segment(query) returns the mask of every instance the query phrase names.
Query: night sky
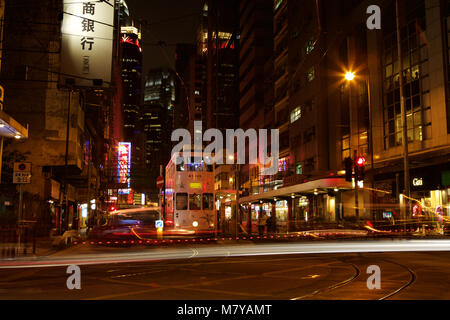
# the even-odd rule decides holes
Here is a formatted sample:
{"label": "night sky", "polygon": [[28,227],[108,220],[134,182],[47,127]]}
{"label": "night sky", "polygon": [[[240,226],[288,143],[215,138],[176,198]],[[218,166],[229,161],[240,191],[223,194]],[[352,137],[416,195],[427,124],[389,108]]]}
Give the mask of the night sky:
{"label": "night sky", "polygon": [[[144,69],[145,75],[150,68],[165,67],[169,67],[174,68],[175,43],[195,43],[196,39],[196,32],[200,17],[201,11],[201,0],[126,0],[132,17],[138,27],[140,20],[143,26],[142,39],[144,54]],[[164,50],[156,44],[160,41],[167,42],[167,50]]]}

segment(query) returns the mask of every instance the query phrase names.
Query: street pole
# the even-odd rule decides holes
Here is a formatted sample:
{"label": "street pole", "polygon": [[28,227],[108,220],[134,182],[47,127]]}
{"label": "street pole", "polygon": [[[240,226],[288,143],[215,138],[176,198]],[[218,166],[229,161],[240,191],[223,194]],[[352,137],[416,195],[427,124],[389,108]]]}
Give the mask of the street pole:
{"label": "street pole", "polygon": [[[159,208],[160,206],[159,215],[159,220],[162,220],[162,209],[163,211],[162,202],[162,191],[160,188],[159,193]],[[163,167],[164,166],[160,165],[160,176],[164,175],[163,174]]]}
{"label": "street pole", "polygon": [[[402,116],[401,118],[402,131],[403,155],[404,179],[405,193],[406,197],[405,199],[405,203],[408,203],[408,199],[410,196],[410,185],[409,168],[408,153],[407,118],[405,106],[404,82],[403,73],[403,62],[402,47],[401,36],[400,15],[399,8],[400,10],[399,0],[396,0],[396,13],[397,35],[397,42],[399,65],[400,91],[401,112]],[[406,210],[402,210],[403,214],[402,219],[405,220],[407,215]],[[403,208],[406,209],[406,204]]]}
{"label": "street pole", "polygon": [[1,183],[2,167],[2,163],[3,149],[4,141],[4,137],[2,136],[0,140],[0,185]]}
{"label": "street pole", "polygon": [[235,227],[236,237],[238,237],[239,231],[238,225],[238,221],[240,205],[239,203],[240,199],[240,191],[239,193],[240,187],[240,164],[237,164],[237,168],[235,180],[236,184],[236,206]]}
{"label": "street pole", "polygon": [[[91,183],[90,185],[91,177],[91,152],[92,146],[91,142],[91,138],[89,135],[89,144],[88,163],[88,175],[87,198],[88,206],[87,210],[88,216],[87,214],[88,220],[88,222],[91,215]],[[97,207],[97,202],[96,205]]]}
{"label": "street pole", "polygon": [[359,221],[359,208],[358,189],[358,179],[356,162],[357,160],[357,152],[358,151],[354,150],[354,162],[353,160],[354,174],[355,192],[355,214],[357,221],[358,223]]}
{"label": "street pole", "polygon": [[23,183],[19,184],[19,203],[18,222],[18,253],[20,252],[21,240],[22,229],[22,225],[21,220],[22,220],[23,202],[23,187],[22,189]]}
{"label": "street pole", "polygon": [[165,200],[166,192],[166,173],[164,169],[162,171],[162,177],[164,178],[163,191],[163,209],[162,218],[164,218],[159,220],[162,220],[166,218],[166,198]]}
{"label": "street pole", "polygon": [[[68,111],[67,115],[66,134],[65,158],[64,177],[64,200],[65,202],[64,215],[67,219],[68,215],[68,185],[67,181],[68,171],[68,162],[69,146],[70,124],[71,100],[71,96],[72,90],[69,90],[68,95]],[[63,228],[62,223],[63,219],[63,215],[61,211],[60,222],[60,235],[61,235]],[[90,204],[89,202],[88,207],[88,209]]]}
{"label": "street pole", "polygon": [[[0,183],[1,185],[2,169],[2,164],[3,152],[4,138],[2,135],[0,143]],[[1,85],[0,88],[0,111],[3,111],[3,105],[4,93],[4,89]]]}
{"label": "street pole", "polygon": [[[371,97],[370,78],[370,74],[368,74],[367,77],[367,87],[368,97],[369,119],[369,143],[371,162],[371,172],[372,170],[370,177],[371,186],[372,190],[371,203],[372,208],[374,208],[374,202],[376,197],[374,196],[375,190],[374,182],[375,178],[374,176],[375,174],[374,159],[373,126],[373,116],[372,111],[373,111],[371,103]],[[376,219],[376,212],[372,212],[372,216],[375,221]]]}

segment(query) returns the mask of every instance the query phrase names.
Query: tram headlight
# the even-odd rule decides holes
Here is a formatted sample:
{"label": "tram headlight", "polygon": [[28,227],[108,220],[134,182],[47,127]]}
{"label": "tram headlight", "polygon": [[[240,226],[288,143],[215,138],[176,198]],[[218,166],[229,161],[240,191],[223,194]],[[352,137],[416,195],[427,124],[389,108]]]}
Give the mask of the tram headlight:
{"label": "tram headlight", "polygon": [[194,228],[195,226],[195,228],[199,226],[197,225],[199,225],[197,221],[194,221],[192,224]]}

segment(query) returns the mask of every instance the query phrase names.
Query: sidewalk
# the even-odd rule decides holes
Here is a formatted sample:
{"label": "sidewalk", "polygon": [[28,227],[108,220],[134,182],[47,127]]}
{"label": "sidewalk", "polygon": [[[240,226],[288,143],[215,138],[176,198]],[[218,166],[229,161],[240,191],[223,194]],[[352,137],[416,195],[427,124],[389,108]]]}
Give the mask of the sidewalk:
{"label": "sidewalk", "polygon": [[35,256],[47,256],[57,252],[60,250],[52,245],[53,239],[46,237],[48,238],[37,238],[36,241],[36,249]]}

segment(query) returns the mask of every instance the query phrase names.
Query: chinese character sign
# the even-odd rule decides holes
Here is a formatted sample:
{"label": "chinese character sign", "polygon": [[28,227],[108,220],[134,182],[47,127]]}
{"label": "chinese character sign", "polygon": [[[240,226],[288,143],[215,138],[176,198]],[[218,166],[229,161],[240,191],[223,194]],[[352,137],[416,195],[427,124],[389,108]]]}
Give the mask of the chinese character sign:
{"label": "chinese character sign", "polygon": [[[131,154],[131,143],[125,142],[119,142],[118,161],[118,183],[123,184],[127,184],[128,188],[130,188],[130,176]],[[129,194],[129,190],[119,190],[119,194]]]}
{"label": "chinese character sign", "polygon": [[112,54],[113,50],[114,18],[114,5],[112,0],[79,0],[75,1],[71,0],[64,0],[64,12],[62,26],[62,36],[61,83],[65,84],[68,78],[75,79],[75,86],[93,86],[93,80],[103,80],[103,86],[108,86],[107,82],[111,81]]}

